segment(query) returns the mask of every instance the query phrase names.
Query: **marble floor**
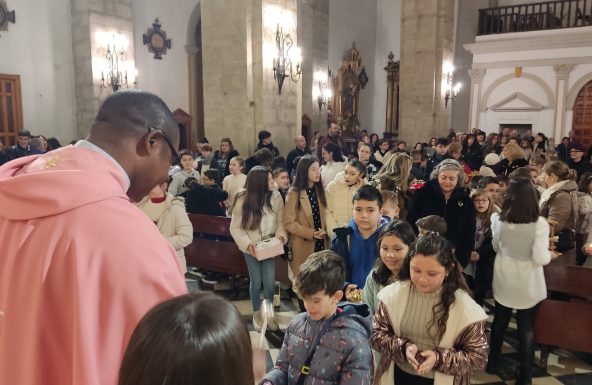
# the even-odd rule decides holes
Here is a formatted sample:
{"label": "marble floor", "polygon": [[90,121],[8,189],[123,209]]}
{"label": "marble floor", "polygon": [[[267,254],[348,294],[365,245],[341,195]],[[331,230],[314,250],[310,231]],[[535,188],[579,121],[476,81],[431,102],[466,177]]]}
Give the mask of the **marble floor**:
{"label": "marble floor", "polygon": [[[561,349],[554,349],[549,356],[547,368],[543,369],[534,364],[534,372],[533,385],[592,385],[592,355],[572,352]],[[187,282],[189,290],[204,290],[213,291],[231,300],[241,313],[248,326],[254,346],[262,345],[267,351],[268,369],[272,367],[277,357],[283,336],[283,331],[272,333],[268,332],[262,341],[260,334],[253,329],[252,322],[252,311],[248,291],[246,286],[237,291],[231,289],[231,283],[227,280],[215,285],[204,284],[199,278],[188,275],[192,279]],[[498,375],[492,375],[483,371],[475,373],[471,379],[471,384],[494,385],[513,385],[515,381],[518,356],[516,349],[517,345],[516,325],[511,322],[504,344],[502,361],[498,370]],[[280,306],[275,309],[277,319],[281,330],[285,330],[290,321],[298,312],[298,304],[295,298],[290,298],[287,292],[281,292]],[[540,350],[536,349],[535,358],[535,363],[539,363]],[[490,316],[486,325],[488,329],[491,324],[492,316]]]}

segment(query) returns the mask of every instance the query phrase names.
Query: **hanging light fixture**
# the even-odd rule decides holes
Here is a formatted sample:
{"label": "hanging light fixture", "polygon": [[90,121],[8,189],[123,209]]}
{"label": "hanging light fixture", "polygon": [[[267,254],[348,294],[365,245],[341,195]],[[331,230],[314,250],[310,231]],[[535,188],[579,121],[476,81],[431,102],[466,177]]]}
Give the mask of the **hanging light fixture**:
{"label": "hanging light fixture", "polygon": [[108,68],[106,75],[101,70],[101,88],[111,88],[115,92],[119,90],[122,86],[128,87],[128,81],[127,70],[121,71],[119,67],[124,67],[125,63],[127,60],[127,55],[123,48],[123,42],[119,51],[117,50],[115,36],[113,36],[113,44],[107,44],[107,51],[105,57]]}
{"label": "hanging light fixture", "polygon": [[277,82],[278,86],[278,94],[281,94],[283,83],[288,76],[294,82],[298,82],[300,79],[302,71],[301,66],[301,56],[300,49],[297,47],[290,51],[293,45],[293,41],[290,34],[284,34],[278,22],[275,36],[275,40],[277,49],[277,55],[273,60],[273,66],[274,78]]}
{"label": "hanging light fixture", "polygon": [[320,72],[317,76],[316,87],[313,87],[313,99],[316,100],[320,111],[321,111],[323,106],[326,105],[328,106],[331,102],[332,95],[332,91],[330,87],[331,79],[331,72],[329,68],[326,75]]}
{"label": "hanging light fixture", "polygon": [[447,61],[443,63],[443,84],[442,84],[444,92],[445,108],[446,109],[449,102],[452,103],[459,93],[462,86],[461,82],[454,83],[454,79],[453,75],[454,71],[454,68],[451,63]]}

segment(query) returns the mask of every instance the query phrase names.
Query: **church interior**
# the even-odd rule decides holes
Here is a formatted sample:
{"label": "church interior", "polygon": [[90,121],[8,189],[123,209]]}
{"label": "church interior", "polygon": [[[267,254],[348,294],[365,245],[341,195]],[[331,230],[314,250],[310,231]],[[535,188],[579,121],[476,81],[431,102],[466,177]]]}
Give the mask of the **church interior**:
{"label": "church interior", "polygon": [[[231,138],[235,150],[248,157],[257,150],[258,132],[269,131],[280,154],[288,154],[294,147],[294,139],[302,134],[309,146],[335,122],[340,128],[341,137],[354,153],[362,134],[379,136],[393,146],[404,141],[403,149],[454,133],[500,134],[506,129],[516,129],[520,135],[542,133],[553,148],[566,138],[588,150],[592,144],[592,0],[181,0],[0,0],[0,140],[5,148],[16,145],[21,130],[56,139],[63,145],[87,138],[101,104],[113,93],[137,89],[158,95],[172,112],[180,131],[179,148],[196,152],[198,144],[211,143],[215,151],[223,138]],[[536,345],[532,385],[592,385],[592,341],[588,323],[586,351],[568,347]],[[248,324],[253,344],[260,344],[260,335],[250,323],[253,312],[245,284],[232,278],[206,285],[189,269],[187,284],[190,291],[210,290],[232,300]],[[512,385],[516,379],[519,344],[516,321],[512,320],[503,345],[501,367],[495,375],[481,370],[471,374],[471,384]],[[289,282],[286,262],[276,262],[286,270],[277,278],[282,299],[275,311],[282,332],[299,311],[298,301],[286,294]],[[265,342],[267,370],[273,368],[283,340],[271,332]],[[577,298],[590,314],[589,298]],[[489,332],[494,314],[489,311],[486,326]],[[557,316],[550,321],[555,326],[562,318]]]}

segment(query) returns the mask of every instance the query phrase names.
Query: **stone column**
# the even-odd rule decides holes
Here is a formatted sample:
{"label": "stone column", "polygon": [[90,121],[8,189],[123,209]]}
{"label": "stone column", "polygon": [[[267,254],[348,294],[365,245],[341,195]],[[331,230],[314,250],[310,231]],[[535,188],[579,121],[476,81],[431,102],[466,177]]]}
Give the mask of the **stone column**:
{"label": "stone column", "polygon": [[[318,75],[326,76],[328,67],[329,11],[329,0],[298,0],[298,44],[302,51],[303,60],[302,89],[302,113],[308,115],[312,121],[312,130],[311,134],[316,130],[323,132],[326,128],[326,121],[327,105],[324,105],[322,109],[319,109],[317,101],[313,98],[313,94],[318,90]],[[325,81],[328,88],[331,89],[330,78]]]}
{"label": "stone column", "polygon": [[402,9],[401,58],[400,87],[400,101],[401,117],[399,137],[409,143],[428,140],[428,137],[445,135],[450,127],[450,116],[451,108],[445,109],[442,91],[442,77],[444,61],[453,62],[454,14],[454,0],[403,0]]}
{"label": "stone column", "polygon": [[477,68],[475,69],[469,69],[468,72],[471,78],[470,102],[469,111],[469,125],[467,128],[467,132],[471,132],[471,129],[475,127],[479,129],[479,119],[481,95],[481,86],[483,78],[486,72],[485,68]]}
{"label": "stone column", "polygon": [[295,3],[288,0],[230,0],[228,1],[205,1],[201,3],[202,23],[204,110],[205,135],[215,146],[222,137],[230,137],[242,155],[247,156],[252,153],[257,142],[257,132],[264,129],[272,132],[272,140],[284,156],[293,146],[293,139],[300,129],[300,120],[298,104],[300,82],[295,84],[288,77],[284,83],[281,96],[279,95],[272,69],[272,60],[277,51],[275,46],[276,18],[280,12],[291,15],[293,24],[284,28],[297,46],[296,22],[297,18]]}
{"label": "stone column", "polygon": [[566,104],[568,89],[569,75],[575,66],[572,64],[561,64],[559,65],[554,65],[554,67],[556,78],[556,85],[555,89],[556,101],[554,117],[554,136],[553,144],[556,145],[561,142],[561,137],[567,136],[568,130],[564,129],[565,115],[567,108]]}
{"label": "stone column", "polygon": [[108,67],[105,59],[106,49],[97,39],[97,33],[102,32],[106,34],[117,34],[125,37],[129,43],[126,49],[127,61],[120,67],[123,73],[128,68],[128,82],[131,87],[134,81],[134,75],[131,71],[134,67],[132,16],[131,0],[70,0],[71,8],[72,45],[73,49],[75,95],[76,99],[76,122],[79,138],[86,137],[96,116],[100,104],[112,91],[108,88],[100,88],[101,72],[107,73]]}

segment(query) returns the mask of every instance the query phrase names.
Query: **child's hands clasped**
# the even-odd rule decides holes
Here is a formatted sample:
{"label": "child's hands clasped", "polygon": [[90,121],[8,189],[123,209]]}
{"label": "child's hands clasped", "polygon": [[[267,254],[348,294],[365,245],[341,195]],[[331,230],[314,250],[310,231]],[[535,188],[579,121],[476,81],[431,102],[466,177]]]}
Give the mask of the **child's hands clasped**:
{"label": "child's hands clasped", "polygon": [[437,357],[436,353],[432,350],[426,350],[419,353],[416,344],[408,343],[405,348],[405,354],[408,361],[418,374],[424,374],[432,370],[437,361]]}

